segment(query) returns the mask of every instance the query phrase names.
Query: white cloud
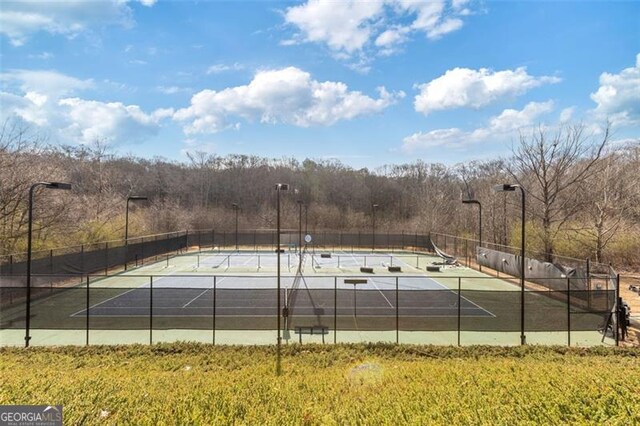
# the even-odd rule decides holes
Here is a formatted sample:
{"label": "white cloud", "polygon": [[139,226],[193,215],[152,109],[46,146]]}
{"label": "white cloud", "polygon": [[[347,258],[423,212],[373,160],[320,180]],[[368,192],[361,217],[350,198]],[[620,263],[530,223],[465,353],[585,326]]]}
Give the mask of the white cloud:
{"label": "white cloud", "polygon": [[561,111],[559,119],[561,123],[565,123],[570,121],[572,118],[575,111],[575,107],[570,107],[566,108]]}
{"label": "white cloud", "polygon": [[83,99],[75,95],[84,90],[95,87],[92,80],[82,80],[52,71],[35,71],[13,70],[0,75],[1,79],[10,84],[14,93],[0,92],[0,100],[3,107],[0,113],[3,121],[12,116],[17,117],[50,135],[66,142],[87,143],[99,139],[114,143],[134,142],[154,134],[158,131],[160,121],[173,116],[173,109],[160,109],[150,114],[146,113],[137,105],[125,105],[119,102],[105,102]]}
{"label": "white cloud", "polygon": [[429,39],[435,40],[446,34],[460,29],[464,24],[460,17],[471,14],[470,9],[462,7],[468,2],[456,0],[449,2],[442,0],[423,1],[409,0],[374,0],[368,1],[346,0],[337,2],[330,0],[309,0],[303,4],[287,8],[284,14],[285,22],[299,30],[292,38],[285,40],[281,44],[288,45],[306,42],[325,44],[338,59],[349,59],[355,56],[377,54],[388,55],[398,51],[398,46],[410,40],[410,34],[422,33]]}
{"label": "white cloud", "polygon": [[[41,31],[69,37],[73,37],[96,26],[111,25],[119,25],[128,26],[132,24],[132,10],[127,4],[127,0],[110,0],[88,1],[76,0],[52,1],[17,0],[3,2],[0,17],[0,33],[8,37],[14,46],[19,46],[24,44],[32,34]],[[156,0],[139,0],[144,6],[152,6]]]}
{"label": "white cloud", "polygon": [[30,54],[27,56],[31,59],[35,59],[46,60],[50,59],[54,57],[54,54],[53,54],[49,52],[43,52],[39,54]]}
{"label": "white cloud", "polygon": [[440,38],[444,35],[458,30],[463,27],[463,22],[461,19],[454,18],[450,19],[447,19],[427,31],[427,36],[431,39],[436,39]]}
{"label": "white cloud", "polygon": [[285,19],[287,23],[294,25],[300,30],[304,41],[326,43],[332,50],[350,53],[362,49],[373,33],[373,20],[382,14],[384,5],[383,0],[361,1],[348,0],[339,2],[318,0],[310,0],[304,4],[288,8],[285,14]]}
{"label": "white cloud", "polygon": [[495,102],[501,99],[520,95],[533,88],[546,84],[559,82],[560,78],[547,76],[536,77],[529,75],[524,67],[520,67],[514,70],[494,71],[483,68],[476,70],[465,68],[456,68],[448,71],[443,75],[427,83],[416,86],[421,92],[415,97],[414,104],[415,110],[426,115],[434,111],[464,107],[479,108]]}
{"label": "white cloud", "polygon": [[328,81],[320,82],[312,79],[310,74],[294,67],[256,72],[252,81],[247,85],[228,88],[220,91],[204,90],[194,95],[191,100],[191,105],[176,112],[174,119],[185,123],[184,130],[186,134],[213,133],[239,124],[233,120],[258,121],[264,123],[281,123],[304,127],[315,125],[331,125],[340,120],[348,120],[356,117],[380,112],[405,95],[401,92],[391,94],[382,87],[378,89],[379,97],[375,99],[356,91],[349,91],[345,83]]}
{"label": "white cloud", "polygon": [[59,100],[58,105],[62,107],[61,113],[69,124],[62,129],[61,133],[70,139],[80,143],[89,143],[99,140],[105,140],[112,143],[134,143],[157,133],[159,126],[155,116],[144,113],[138,105],[125,105],[119,102],[103,102],[73,98],[67,98]]}
{"label": "white cloud", "polygon": [[243,70],[244,66],[243,65],[238,63],[235,63],[231,65],[223,64],[215,64],[211,66],[207,69],[207,74],[217,74],[230,71],[236,71]]}
{"label": "white cloud", "polygon": [[192,89],[187,87],[169,86],[159,86],[156,88],[159,92],[170,95],[180,93],[187,93],[192,91]]}
{"label": "white cloud", "polygon": [[615,125],[636,125],[640,124],[640,53],[636,57],[636,66],[624,69],[618,74],[602,73],[599,80],[600,86],[596,92],[591,94],[591,99],[598,104],[593,111],[599,118],[607,118]]}
{"label": "white cloud", "polygon": [[89,89],[94,87],[94,83],[92,79],[82,80],[72,77],[50,70],[30,70],[16,69],[0,74],[0,80],[12,84],[17,84],[20,90],[24,92],[35,92],[46,93],[47,95],[57,97],[70,94],[79,91]]}
{"label": "white cloud", "polygon": [[406,152],[442,146],[452,148],[458,148],[469,144],[488,141],[505,140],[513,136],[519,131],[531,127],[542,116],[552,111],[554,107],[553,101],[545,102],[529,102],[522,110],[506,109],[500,114],[490,119],[488,125],[471,131],[465,131],[458,128],[440,129],[424,132],[419,132],[404,138],[402,149]]}

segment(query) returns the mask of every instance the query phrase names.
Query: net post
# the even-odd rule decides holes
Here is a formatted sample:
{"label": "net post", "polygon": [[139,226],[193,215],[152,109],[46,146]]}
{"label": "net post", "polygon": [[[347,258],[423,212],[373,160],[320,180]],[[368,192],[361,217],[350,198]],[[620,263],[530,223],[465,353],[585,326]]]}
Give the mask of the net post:
{"label": "net post", "polygon": [[212,321],[213,319],[212,334],[212,344],[215,345],[216,343],[216,295],[217,291],[216,290],[217,278],[214,274],[213,281],[213,307],[212,305],[213,310]]}
{"label": "net post", "polygon": [[458,281],[457,308],[457,345],[460,346],[461,344],[461,277],[458,277]]}
{"label": "net post", "polygon": [[150,291],[149,322],[149,344],[152,345],[153,343],[153,289],[153,276],[150,276]]}
{"label": "net post", "polygon": [[337,276],[335,276],[334,279],[334,344],[338,343],[337,342]]}
{"label": "net post", "polygon": [[396,275],[395,282],[395,299],[396,297],[395,303],[396,307],[395,311],[396,321],[396,344],[399,344],[399,279]]}
{"label": "net post", "polygon": [[87,273],[86,280],[86,337],[85,342],[86,346],[89,346],[89,331],[90,321],[89,317],[90,299],[89,283],[90,279],[89,275]]}

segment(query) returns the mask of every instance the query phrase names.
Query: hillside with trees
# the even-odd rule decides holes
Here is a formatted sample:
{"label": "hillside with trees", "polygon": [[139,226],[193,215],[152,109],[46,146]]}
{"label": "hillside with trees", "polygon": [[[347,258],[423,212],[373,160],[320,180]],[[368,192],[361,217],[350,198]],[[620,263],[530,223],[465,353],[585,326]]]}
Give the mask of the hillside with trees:
{"label": "hillside with trees", "polygon": [[585,125],[577,124],[555,129],[538,128],[521,134],[508,157],[448,166],[424,161],[380,167],[374,170],[353,168],[338,161],[284,158],[273,159],[247,155],[219,155],[192,151],[183,162],[115,155],[107,144],[49,146],[44,138],[17,122],[6,121],[0,132],[0,255],[25,251],[29,185],[40,180],[73,182],[73,191],[37,191],[35,207],[34,248],[39,249],[117,239],[124,235],[125,198],[131,194],[148,196],[150,200],[131,207],[131,235],[141,235],[188,229],[232,230],[235,222],[232,203],[239,204],[240,229],[273,229],[275,225],[275,182],[287,182],[295,189],[283,198],[283,225],[290,228],[297,227],[298,199],[307,205],[310,230],[370,231],[372,203],[378,204],[377,227],[381,232],[437,232],[470,237],[476,236],[476,210],[461,204],[461,197],[473,196],[483,203],[485,241],[511,245],[519,245],[520,196],[492,192],[492,186],[501,183],[520,183],[527,192],[528,248],[534,251],[614,263],[623,268],[640,267],[640,140],[612,144],[610,134],[589,134]]}

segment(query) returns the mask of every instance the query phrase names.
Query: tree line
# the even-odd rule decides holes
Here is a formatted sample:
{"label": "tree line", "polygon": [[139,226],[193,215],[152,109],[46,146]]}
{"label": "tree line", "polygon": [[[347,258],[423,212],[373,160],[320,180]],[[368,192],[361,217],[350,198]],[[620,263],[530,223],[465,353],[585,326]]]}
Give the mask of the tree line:
{"label": "tree line", "polygon": [[307,207],[308,229],[370,232],[372,224],[372,204],[376,204],[376,229],[383,232],[425,233],[431,231],[475,238],[477,231],[477,213],[474,206],[461,204],[461,198],[477,198],[483,205],[485,242],[519,246],[520,202],[518,193],[493,193],[493,185],[511,182],[522,186],[526,193],[528,249],[545,254],[549,261],[556,254],[640,267],[640,141],[611,144],[609,131],[592,135],[582,123],[553,129],[540,127],[521,134],[508,157],[450,165],[418,161],[374,169],[355,169],[335,160],[266,158],[250,155],[219,155],[195,151],[188,153],[186,162],[115,155],[108,145],[99,141],[91,145],[50,146],[43,137],[18,122],[7,120],[0,131],[0,255],[24,251],[26,246],[28,188],[37,181],[62,181],[74,183],[72,191],[37,190],[34,208],[34,247],[40,249],[123,238],[126,197],[143,194],[148,200],[131,204],[130,236],[190,229],[233,230],[236,222],[232,205],[237,203],[240,229],[275,229],[275,182],[289,183],[292,189],[282,196],[282,223],[285,228],[298,229],[299,200]]}

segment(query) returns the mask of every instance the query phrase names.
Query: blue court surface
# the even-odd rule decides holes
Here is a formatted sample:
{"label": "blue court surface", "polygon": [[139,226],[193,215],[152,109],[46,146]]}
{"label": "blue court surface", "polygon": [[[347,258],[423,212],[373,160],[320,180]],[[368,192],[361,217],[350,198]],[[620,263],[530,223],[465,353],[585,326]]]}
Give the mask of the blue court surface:
{"label": "blue court surface", "polygon": [[[452,291],[430,278],[422,276],[351,277],[359,279],[366,279],[366,283],[353,284],[345,283],[348,277],[281,277],[281,304],[289,308],[290,315],[298,317],[324,315],[382,317],[457,317],[459,310],[462,317],[494,317],[491,312]],[[244,317],[276,316],[277,309],[276,277],[223,276],[209,277],[168,275],[154,278],[152,283],[133,288],[123,288],[121,293],[89,306],[89,317],[148,317],[152,309],[153,317],[197,317],[212,316],[215,308],[215,316]],[[71,316],[85,316],[88,312],[84,308]]]}

